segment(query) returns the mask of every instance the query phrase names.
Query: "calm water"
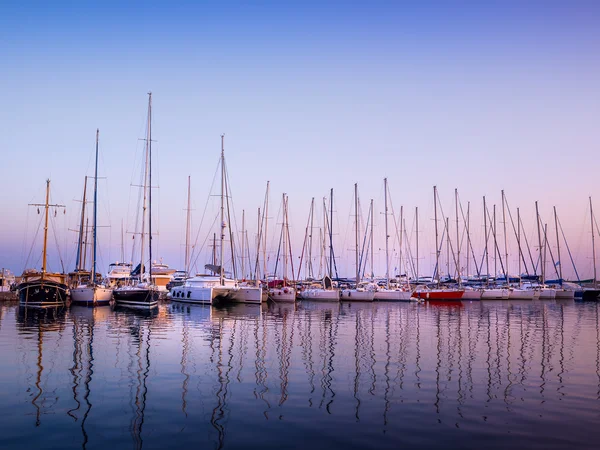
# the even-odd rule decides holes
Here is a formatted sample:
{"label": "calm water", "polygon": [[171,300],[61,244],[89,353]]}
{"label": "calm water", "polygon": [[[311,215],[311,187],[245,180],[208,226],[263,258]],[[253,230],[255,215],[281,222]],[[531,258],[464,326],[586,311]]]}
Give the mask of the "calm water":
{"label": "calm water", "polygon": [[533,302],[477,302],[453,305],[415,304],[315,304],[238,306],[222,309],[165,304],[153,315],[103,308],[37,312],[20,309],[16,304],[0,304],[0,397],[0,448],[163,448],[176,445],[198,448],[390,448],[423,446],[429,448],[598,448],[600,437],[600,356],[599,305],[594,303]]}

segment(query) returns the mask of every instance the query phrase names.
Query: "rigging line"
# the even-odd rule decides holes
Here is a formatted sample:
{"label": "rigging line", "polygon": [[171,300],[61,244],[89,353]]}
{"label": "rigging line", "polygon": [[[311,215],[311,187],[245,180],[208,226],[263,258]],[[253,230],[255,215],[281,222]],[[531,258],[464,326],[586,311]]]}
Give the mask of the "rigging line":
{"label": "rigging line", "polygon": [[[196,254],[192,264],[191,265],[196,267],[197,269],[197,261],[201,254],[206,244],[210,238],[210,233],[207,233],[204,241],[199,249]],[[217,213],[210,227],[211,229],[214,228],[214,227],[216,223],[218,219],[219,221],[219,214]],[[196,248],[196,246],[193,247]]]}
{"label": "rigging line", "polygon": [[[466,233],[467,239],[467,255],[470,248],[471,252],[477,273],[477,276],[479,279],[480,275],[480,268],[477,264],[476,256],[473,248],[472,241],[470,237],[470,233]],[[459,207],[463,221],[463,225],[467,223],[467,219],[466,219],[462,203],[460,200],[460,194],[458,195],[459,201]],[[470,274],[466,274],[468,278],[468,276]],[[468,254],[467,257],[468,259]]]}
{"label": "rigging line", "polygon": [[[527,237],[527,233],[524,232],[523,235],[524,236],[530,259],[531,265],[532,263],[532,268],[534,272],[534,275],[537,275],[537,269],[532,256],[531,251]],[[525,228],[523,224],[522,218],[520,218],[521,229],[522,227],[523,231]]]}
{"label": "rigging line", "polygon": [[520,240],[517,230],[515,226],[510,208],[507,200],[505,196],[505,202],[509,215],[513,229],[514,234],[517,239],[517,243],[519,248],[519,254],[520,258],[523,262],[526,274],[529,275],[529,273],[527,265],[524,254],[521,247]]}
{"label": "rigging line", "polygon": [[[56,231],[56,221],[54,217],[51,217],[52,226],[53,234],[55,241],[56,246],[62,270],[62,273],[65,273],[64,264],[60,248]],[[56,209],[55,207],[55,211],[56,213]]]}
{"label": "rigging line", "polygon": [[30,258],[34,248],[37,237],[41,228],[41,225],[43,217],[40,214],[40,221],[39,221],[37,230],[32,241],[32,245],[31,245],[29,253],[25,262],[24,269],[26,269],[29,262],[29,258]]}
{"label": "rigging line", "polygon": [[[198,229],[194,243],[192,247],[192,253],[190,256],[190,260],[194,259],[194,266],[199,256],[199,250],[197,255],[194,255],[197,247],[199,237],[206,214],[210,200],[211,195],[209,194],[206,201],[203,211]],[[219,162],[216,167],[215,171],[209,192],[209,193],[213,191],[216,179],[219,172],[220,166]],[[219,159],[220,162],[220,156]],[[214,221],[213,224],[214,227]]]}
{"label": "rigging line", "polygon": [[568,252],[575,274],[577,277],[578,282],[582,282],[579,275],[569,246],[561,223],[559,218],[557,218],[558,223]]}

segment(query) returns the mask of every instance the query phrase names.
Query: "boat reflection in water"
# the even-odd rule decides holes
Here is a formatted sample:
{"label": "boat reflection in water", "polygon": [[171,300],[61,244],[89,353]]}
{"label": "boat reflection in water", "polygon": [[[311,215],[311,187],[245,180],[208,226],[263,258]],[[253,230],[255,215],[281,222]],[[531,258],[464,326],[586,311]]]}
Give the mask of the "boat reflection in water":
{"label": "boat reflection in water", "polygon": [[[334,303],[300,302],[296,304],[234,305],[218,308],[205,305],[161,304],[156,312],[82,307],[36,310],[3,304],[0,316],[0,349],[4,362],[0,380],[5,387],[7,406],[0,407],[6,424],[2,439],[5,448],[17,447],[26,434],[32,447],[93,447],[112,444],[120,448],[185,447],[238,448],[248,443],[261,448],[285,447],[291,439],[301,439],[303,447],[351,446],[368,438],[368,447],[417,446],[440,448],[452,439],[456,447],[481,447],[493,437],[495,448],[532,446],[592,448],[600,433],[594,426],[600,401],[600,310],[597,303],[509,301],[483,303]],[[65,444],[65,434],[74,438]]]}

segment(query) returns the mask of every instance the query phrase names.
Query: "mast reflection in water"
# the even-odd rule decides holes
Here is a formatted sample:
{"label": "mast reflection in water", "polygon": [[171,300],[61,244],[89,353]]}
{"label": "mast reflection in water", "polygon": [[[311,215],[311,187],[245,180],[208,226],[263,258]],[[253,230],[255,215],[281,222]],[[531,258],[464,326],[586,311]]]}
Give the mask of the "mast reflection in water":
{"label": "mast reflection in water", "polygon": [[600,438],[600,319],[598,303],[509,301],[448,304],[351,304],[303,303],[280,305],[236,305],[223,308],[162,303],[153,313],[105,308],[26,310],[12,304],[0,304],[0,382],[1,448],[162,448],[175,446],[213,448],[395,448],[399,446],[437,448],[595,448]]}

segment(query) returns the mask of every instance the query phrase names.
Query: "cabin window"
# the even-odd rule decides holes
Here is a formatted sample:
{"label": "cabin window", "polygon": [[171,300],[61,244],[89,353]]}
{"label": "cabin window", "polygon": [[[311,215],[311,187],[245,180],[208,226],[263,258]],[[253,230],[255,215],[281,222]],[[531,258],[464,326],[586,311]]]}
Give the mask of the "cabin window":
{"label": "cabin window", "polygon": [[188,291],[187,294],[187,298],[190,298],[191,292],[192,291]]}

